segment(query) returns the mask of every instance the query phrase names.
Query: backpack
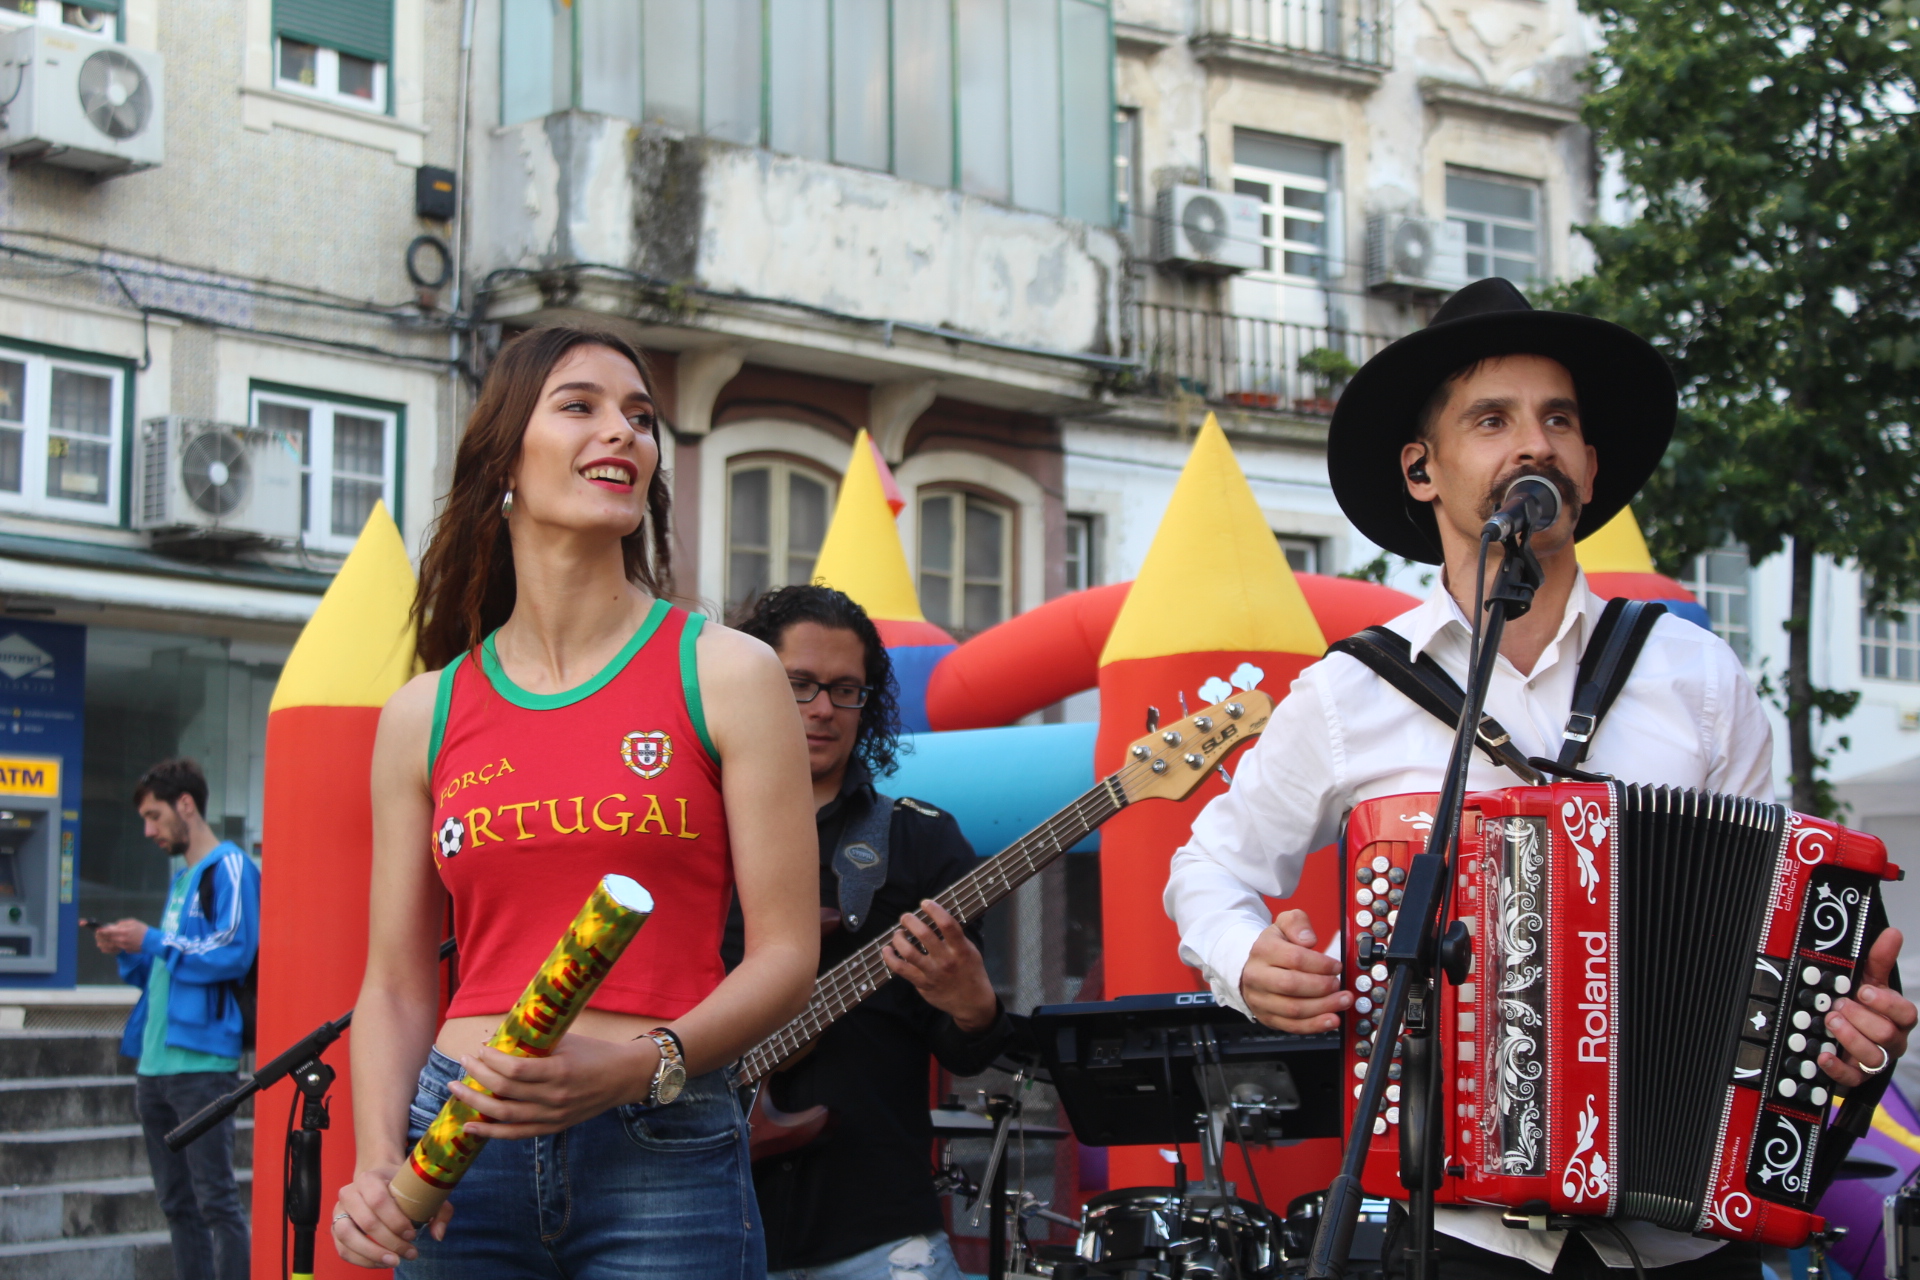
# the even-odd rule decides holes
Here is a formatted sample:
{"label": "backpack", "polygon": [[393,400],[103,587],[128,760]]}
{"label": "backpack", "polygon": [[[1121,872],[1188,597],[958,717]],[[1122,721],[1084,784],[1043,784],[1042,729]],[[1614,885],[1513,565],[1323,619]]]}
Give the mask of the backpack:
{"label": "backpack", "polygon": [[[222,984],[223,995],[230,995],[237,1003],[242,1016],[242,1050],[250,1052],[255,1049],[256,1037],[259,956],[257,950],[244,978]],[[198,882],[198,899],[203,918],[213,921],[216,902],[215,884],[211,875],[203,873]]]}

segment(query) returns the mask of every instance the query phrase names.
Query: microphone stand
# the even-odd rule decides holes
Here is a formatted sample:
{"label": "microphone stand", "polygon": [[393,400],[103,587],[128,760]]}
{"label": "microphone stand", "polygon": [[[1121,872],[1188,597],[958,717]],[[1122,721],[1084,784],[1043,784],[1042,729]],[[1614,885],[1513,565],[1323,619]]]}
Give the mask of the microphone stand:
{"label": "microphone stand", "polygon": [[[212,1102],[163,1137],[168,1149],[178,1152],[233,1114],[247,1099],[291,1075],[302,1098],[301,1126],[288,1134],[284,1165],[283,1211],[293,1235],[293,1277],[311,1277],[314,1269],[314,1240],[321,1209],[322,1188],[321,1155],[322,1134],[330,1122],[326,1096],[337,1072],[320,1057],[350,1026],[354,1015],[351,1009],[334,1021],[326,1022],[262,1067],[238,1087]],[[456,940],[447,938],[439,947],[439,959],[443,962],[456,951]]]}
{"label": "microphone stand", "polygon": [[[1408,1226],[1412,1280],[1434,1280],[1434,1205],[1444,1120],[1440,1104],[1440,1075],[1434,1035],[1438,1012],[1435,967],[1457,985],[1468,975],[1472,942],[1463,923],[1447,921],[1453,867],[1474,740],[1506,622],[1527,612],[1543,576],[1524,527],[1503,541],[1504,554],[1491,592],[1484,599],[1485,622],[1475,624],[1463,707],[1426,849],[1413,857],[1395,929],[1384,948],[1364,934],[1357,948],[1362,965],[1383,962],[1392,968],[1391,984],[1382,1007],[1340,1173],[1330,1187],[1308,1264],[1308,1280],[1335,1280],[1344,1274],[1363,1197],[1361,1177],[1388,1081],[1402,1079],[1401,1181],[1409,1193]],[[1480,541],[1476,590],[1478,596],[1493,535],[1490,530]]]}

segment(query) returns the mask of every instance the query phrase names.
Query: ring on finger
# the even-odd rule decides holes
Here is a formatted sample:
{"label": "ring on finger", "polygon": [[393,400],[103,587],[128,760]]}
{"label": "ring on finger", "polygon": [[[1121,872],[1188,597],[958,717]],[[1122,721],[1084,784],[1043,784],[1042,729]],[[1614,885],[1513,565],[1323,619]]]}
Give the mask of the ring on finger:
{"label": "ring on finger", "polygon": [[1884,1045],[1877,1044],[1873,1047],[1879,1048],[1882,1056],[1881,1062],[1876,1066],[1870,1068],[1866,1066],[1863,1060],[1857,1061],[1858,1068],[1864,1076],[1872,1077],[1880,1075],[1887,1070],[1893,1058],[1890,1052]]}

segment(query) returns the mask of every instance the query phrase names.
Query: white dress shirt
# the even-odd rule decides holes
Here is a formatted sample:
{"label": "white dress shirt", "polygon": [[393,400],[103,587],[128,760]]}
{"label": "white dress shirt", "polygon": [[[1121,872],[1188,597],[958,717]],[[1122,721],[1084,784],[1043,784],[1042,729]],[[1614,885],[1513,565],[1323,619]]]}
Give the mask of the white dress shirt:
{"label": "white dress shirt", "polygon": [[[1182,960],[1203,970],[1218,1001],[1247,1013],[1238,983],[1256,938],[1272,921],[1261,895],[1284,898],[1294,892],[1306,855],[1335,841],[1342,817],[1361,801],[1387,795],[1440,791],[1454,732],[1346,654],[1331,654],[1303,671],[1261,735],[1236,765],[1232,786],[1203,809],[1187,844],[1174,854],[1163,904],[1180,931]],[[1657,620],[1626,683],[1593,738],[1584,768],[1632,782],[1690,787],[1771,800],[1771,730],[1763,709],[1738,659],[1717,635],[1669,614]],[[1560,627],[1530,672],[1522,673],[1503,656],[1496,660],[1485,706],[1524,756],[1557,757],[1572,701],[1580,656],[1606,602],[1591,591],[1582,572],[1576,579]],[[1425,652],[1465,687],[1470,623],[1441,582],[1423,604],[1385,625],[1409,640],[1414,657]],[[1504,1227],[1496,1210],[1441,1208],[1439,1230],[1551,1272],[1565,1233],[1520,1231]],[[1721,1244],[1637,1222],[1623,1224],[1648,1268],[1700,1257]],[[1521,780],[1475,749],[1467,783],[1469,792],[1521,785]],[[1609,1266],[1630,1266],[1627,1256],[1603,1236],[1588,1237]]]}

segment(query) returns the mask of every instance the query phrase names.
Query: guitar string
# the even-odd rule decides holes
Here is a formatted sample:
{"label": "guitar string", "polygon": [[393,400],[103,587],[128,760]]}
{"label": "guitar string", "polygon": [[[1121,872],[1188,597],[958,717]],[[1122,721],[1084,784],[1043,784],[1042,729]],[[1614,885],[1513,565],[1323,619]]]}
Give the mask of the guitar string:
{"label": "guitar string", "polygon": [[[1118,810],[1105,779],[1013,845],[933,899],[965,922],[1013,890],[1004,870],[1014,860],[1027,864],[1021,882],[1039,870],[1038,856],[1045,855],[1048,861],[1097,825],[1087,820],[1103,809],[1110,815]],[[833,1021],[892,976],[880,954],[892,937],[891,931],[868,944],[829,973],[810,1000],[808,1009],[747,1056],[743,1073],[749,1082],[812,1040]],[[997,869],[1001,892],[991,896],[985,888]]]}
{"label": "guitar string", "polygon": [[[965,923],[1013,892],[1018,885],[1007,878],[1007,869],[1015,860],[1025,863],[1020,884],[1041,869],[1040,854],[1050,861],[1132,801],[1122,798],[1117,804],[1111,787],[1117,783],[1124,791],[1152,769],[1152,762],[1131,760],[1010,847],[954,884],[933,899]],[[831,1023],[893,976],[881,955],[892,936],[891,931],[861,949],[827,975],[801,1014],[742,1059],[742,1082],[751,1084],[812,1040]],[[988,885],[998,875],[999,893],[990,893]]]}
{"label": "guitar string", "polygon": [[[997,902],[1015,887],[1005,874],[1016,856],[1027,865],[1022,882],[1040,869],[1035,856],[1044,854],[1049,861],[1078,838],[1099,825],[1098,814],[1112,815],[1127,803],[1124,798],[1116,805],[1111,786],[1137,782],[1140,771],[1151,771],[1151,763],[1129,762],[1001,854],[959,881],[936,900],[966,920]],[[826,1026],[893,976],[880,954],[892,937],[890,933],[874,941],[832,971],[802,1014],[748,1057],[748,1080],[756,1079],[819,1034]],[[998,871],[1001,892],[989,893],[986,887]]]}

